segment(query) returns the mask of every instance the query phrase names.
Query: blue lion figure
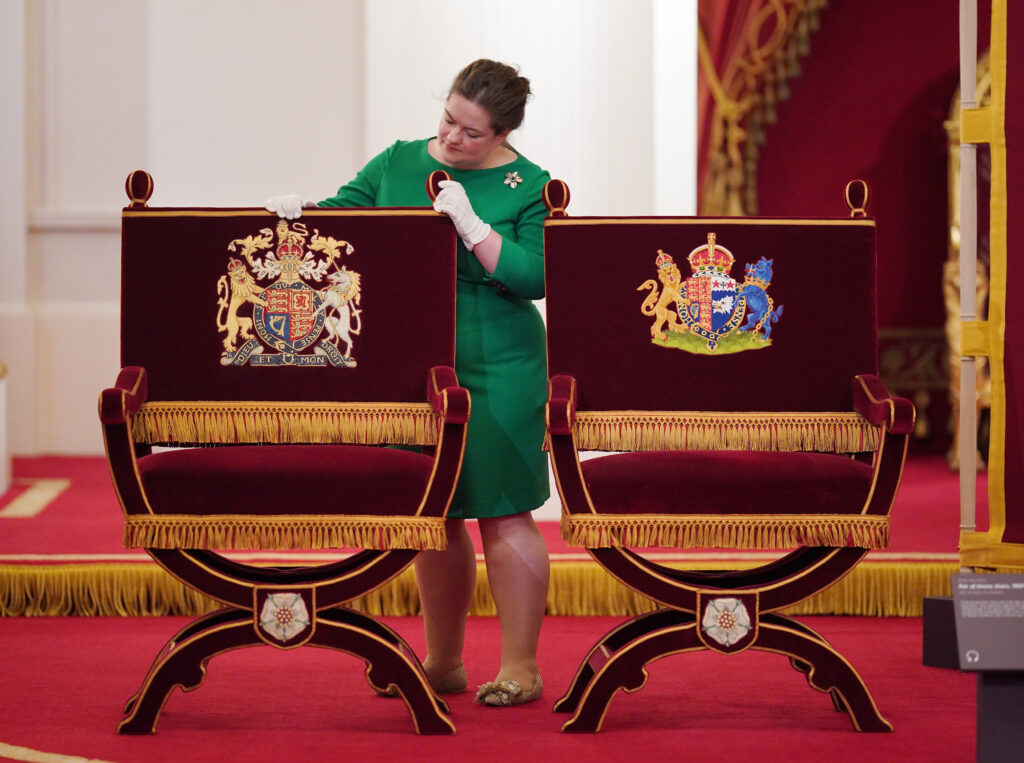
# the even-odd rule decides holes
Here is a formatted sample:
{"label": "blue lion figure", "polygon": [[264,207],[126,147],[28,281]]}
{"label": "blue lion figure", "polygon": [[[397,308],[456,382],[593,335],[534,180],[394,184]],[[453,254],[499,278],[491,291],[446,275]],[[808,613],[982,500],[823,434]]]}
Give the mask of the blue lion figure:
{"label": "blue lion figure", "polygon": [[773,308],[773,301],[766,290],[773,276],[773,260],[763,257],[755,263],[745,265],[745,279],[737,296],[746,298],[746,305],[749,310],[746,323],[739,328],[740,331],[757,331],[764,328],[763,340],[767,341],[770,337],[772,324],[777,323],[783,312],[783,305]]}

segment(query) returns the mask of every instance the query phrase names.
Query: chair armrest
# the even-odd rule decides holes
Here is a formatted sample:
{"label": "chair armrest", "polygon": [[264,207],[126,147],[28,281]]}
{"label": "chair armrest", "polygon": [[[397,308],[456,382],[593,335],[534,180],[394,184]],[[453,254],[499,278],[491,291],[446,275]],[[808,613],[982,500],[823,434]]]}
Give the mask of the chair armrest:
{"label": "chair armrest", "polygon": [[571,435],[575,421],[578,398],[575,378],[568,375],[557,375],[549,378],[549,395],[546,414],[549,433],[555,435]]}
{"label": "chair armrest", "polygon": [[875,426],[883,426],[893,434],[906,435],[913,431],[916,414],[913,404],[905,398],[891,396],[883,383],[875,375],[857,375],[853,381],[853,398],[855,410]]}
{"label": "chair armrest", "polygon": [[99,405],[99,415],[102,425],[118,425],[125,424],[128,417],[136,413],[148,396],[148,389],[145,368],[131,366],[121,369],[113,388],[106,389],[101,393]]}
{"label": "chair armrest", "polygon": [[436,366],[431,368],[428,380],[427,391],[428,400],[436,413],[443,418],[444,423],[464,424],[469,420],[471,402],[468,391],[459,385],[454,369],[447,366]]}

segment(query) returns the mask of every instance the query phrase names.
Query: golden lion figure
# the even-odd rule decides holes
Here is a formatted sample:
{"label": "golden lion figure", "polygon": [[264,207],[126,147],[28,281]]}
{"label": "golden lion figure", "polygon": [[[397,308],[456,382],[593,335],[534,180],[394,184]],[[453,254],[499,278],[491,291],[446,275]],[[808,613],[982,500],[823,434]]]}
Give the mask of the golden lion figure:
{"label": "golden lion figure", "polygon": [[642,313],[647,316],[654,316],[655,320],[650,330],[653,338],[663,341],[668,338],[663,328],[680,333],[687,331],[686,326],[680,321],[676,307],[681,294],[682,282],[681,273],[670,255],[659,249],[656,264],[658,268],[658,278],[661,283],[661,290],[659,294],[658,283],[650,278],[637,288],[638,292],[649,288],[651,292],[641,306]]}
{"label": "golden lion figure", "polygon": [[[253,277],[239,260],[232,258],[229,263],[227,275],[219,277],[217,285],[219,297],[218,301],[217,328],[218,332],[227,332],[223,342],[225,352],[236,352],[239,337],[245,341],[254,338],[252,333],[253,323],[251,318],[237,315],[239,308],[246,302],[263,306],[268,304],[258,296],[264,289],[258,285]],[[225,320],[223,317],[226,310],[227,316]],[[227,299],[230,291],[230,301]]]}

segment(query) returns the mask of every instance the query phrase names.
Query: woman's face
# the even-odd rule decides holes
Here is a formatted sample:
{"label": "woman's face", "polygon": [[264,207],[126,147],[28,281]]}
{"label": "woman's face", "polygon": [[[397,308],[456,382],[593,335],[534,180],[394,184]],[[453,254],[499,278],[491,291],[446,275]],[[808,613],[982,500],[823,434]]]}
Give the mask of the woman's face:
{"label": "woman's face", "polygon": [[485,167],[492,153],[500,148],[508,134],[508,130],[496,134],[491,125],[490,115],[484,108],[454,92],[449,97],[444,108],[438,130],[438,148],[442,162],[456,168],[465,169],[473,169]]}

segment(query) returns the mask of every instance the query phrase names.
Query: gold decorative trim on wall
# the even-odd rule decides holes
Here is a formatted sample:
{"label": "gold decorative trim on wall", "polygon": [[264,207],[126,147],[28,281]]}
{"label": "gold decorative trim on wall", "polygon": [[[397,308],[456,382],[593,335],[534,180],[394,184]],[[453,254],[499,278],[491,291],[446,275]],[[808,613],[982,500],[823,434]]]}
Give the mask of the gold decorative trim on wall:
{"label": "gold decorative trim on wall", "polygon": [[710,90],[714,104],[706,170],[701,197],[698,201],[700,215],[752,215],[757,213],[757,164],[760,147],[765,143],[765,126],[776,121],[775,104],[788,97],[788,81],[800,73],[799,59],[808,54],[810,37],[818,27],[820,14],[827,5],[827,0],[769,0],[744,20],[743,43],[721,72],[716,70],[704,29],[698,29],[698,63]]}

